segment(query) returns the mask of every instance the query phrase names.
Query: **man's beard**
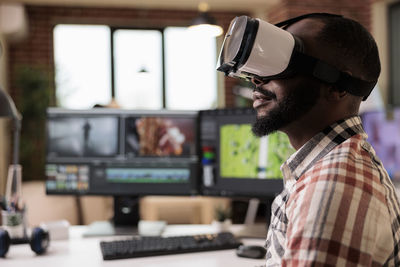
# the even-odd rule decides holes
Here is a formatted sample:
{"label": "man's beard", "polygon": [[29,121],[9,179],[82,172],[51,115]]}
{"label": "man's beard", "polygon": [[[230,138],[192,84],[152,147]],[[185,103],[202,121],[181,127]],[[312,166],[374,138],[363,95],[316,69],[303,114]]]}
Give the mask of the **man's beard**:
{"label": "man's beard", "polygon": [[316,103],[319,97],[320,91],[319,87],[310,85],[306,87],[304,86],[298,86],[292,90],[281,100],[277,103],[278,105],[263,116],[257,116],[256,122],[252,125],[252,130],[255,135],[260,137],[266,135],[270,134],[279,130],[301,117],[306,113],[311,110]]}

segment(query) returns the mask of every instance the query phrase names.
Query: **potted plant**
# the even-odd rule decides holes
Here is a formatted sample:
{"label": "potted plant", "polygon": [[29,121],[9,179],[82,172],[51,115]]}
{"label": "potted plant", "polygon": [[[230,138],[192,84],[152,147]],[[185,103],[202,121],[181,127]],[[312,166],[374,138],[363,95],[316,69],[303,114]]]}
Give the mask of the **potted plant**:
{"label": "potted plant", "polygon": [[215,219],[212,224],[216,228],[218,232],[229,231],[230,226],[232,225],[231,216],[231,210],[229,207],[225,207],[222,205],[220,205],[215,208]]}
{"label": "potted plant", "polygon": [[24,169],[23,176],[23,181],[43,179],[44,175],[45,153],[45,144],[46,134],[45,130],[46,114],[46,110],[51,102],[52,96],[52,90],[50,78],[51,74],[46,68],[38,66],[22,65],[18,65],[16,71],[16,84],[19,96],[16,104],[23,117],[22,121],[20,145],[20,162]]}

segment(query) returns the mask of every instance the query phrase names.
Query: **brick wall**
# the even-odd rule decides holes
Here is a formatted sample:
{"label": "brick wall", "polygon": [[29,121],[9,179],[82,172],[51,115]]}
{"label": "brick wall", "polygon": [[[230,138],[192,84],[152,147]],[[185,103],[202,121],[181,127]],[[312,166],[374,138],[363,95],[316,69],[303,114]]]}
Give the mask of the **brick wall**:
{"label": "brick wall", "polygon": [[282,0],[279,4],[270,9],[267,14],[270,22],[274,23],[293,17],[308,13],[321,12],[339,14],[343,15],[346,17],[351,18],[359,22],[368,29],[371,30],[371,5],[373,0],[299,0]]}

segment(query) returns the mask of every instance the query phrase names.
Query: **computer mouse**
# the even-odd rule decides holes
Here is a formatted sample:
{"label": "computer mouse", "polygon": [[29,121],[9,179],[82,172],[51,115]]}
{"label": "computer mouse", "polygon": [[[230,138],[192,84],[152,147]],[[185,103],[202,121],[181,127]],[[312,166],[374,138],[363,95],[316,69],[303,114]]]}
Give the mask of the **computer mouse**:
{"label": "computer mouse", "polygon": [[239,257],[243,257],[250,258],[259,259],[264,258],[266,254],[266,250],[265,248],[261,246],[251,245],[241,245],[237,248],[236,253]]}

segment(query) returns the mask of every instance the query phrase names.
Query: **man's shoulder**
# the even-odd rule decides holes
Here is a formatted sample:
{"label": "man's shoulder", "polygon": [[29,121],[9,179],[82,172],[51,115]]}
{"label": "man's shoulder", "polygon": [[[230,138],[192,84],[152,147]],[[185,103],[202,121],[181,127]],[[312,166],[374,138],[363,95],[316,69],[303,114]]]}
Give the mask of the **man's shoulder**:
{"label": "man's shoulder", "polygon": [[375,160],[373,151],[363,137],[359,135],[354,135],[354,136],[341,143],[333,149],[317,162],[302,175],[298,181],[297,186],[298,187],[314,183],[340,183],[346,186],[357,187],[363,188],[363,190],[371,188],[371,194],[374,187],[377,189],[381,186],[380,177],[381,172],[379,168],[379,161]]}
{"label": "man's shoulder", "polygon": [[361,134],[357,134],[352,136],[343,142],[338,145],[334,148],[321,159],[323,161],[327,161],[336,160],[340,162],[349,158],[351,159],[356,158],[361,158],[365,160],[370,160],[371,156],[372,148],[368,144],[365,139]]}
{"label": "man's shoulder", "polygon": [[[325,172],[334,171],[334,173],[339,175],[347,173],[348,174],[359,174],[355,171],[362,171],[358,169],[363,168],[363,171],[369,170],[378,172],[378,165],[381,163],[376,158],[375,153],[372,148],[361,135],[354,135],[334,148],[328,153],[318,161],[307,171],[308,174],[316,172],[321,171]],[[342,169],[347,170],[344,173]]]}

